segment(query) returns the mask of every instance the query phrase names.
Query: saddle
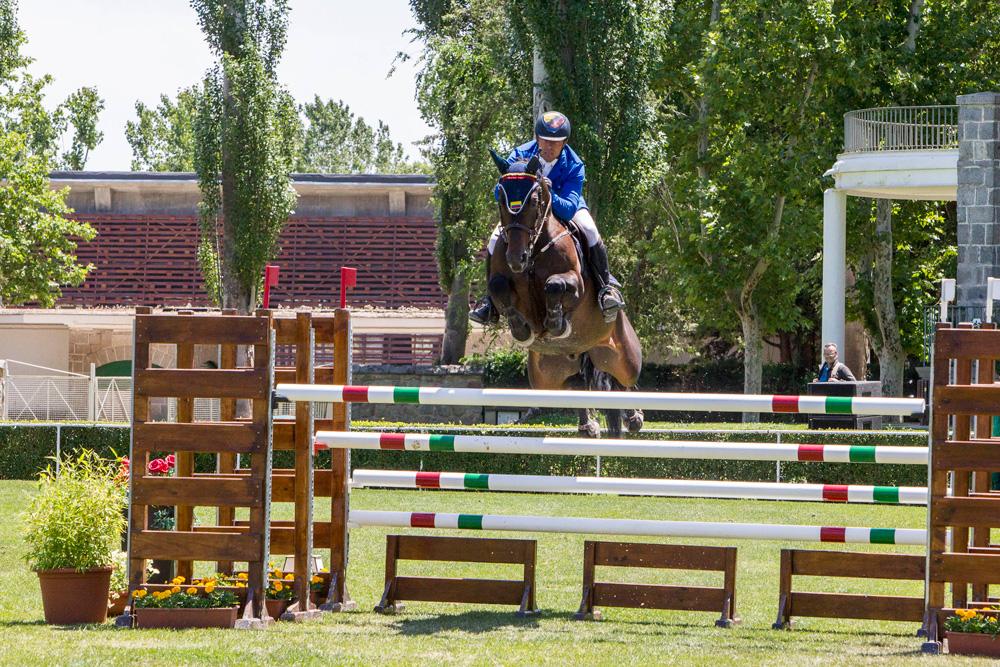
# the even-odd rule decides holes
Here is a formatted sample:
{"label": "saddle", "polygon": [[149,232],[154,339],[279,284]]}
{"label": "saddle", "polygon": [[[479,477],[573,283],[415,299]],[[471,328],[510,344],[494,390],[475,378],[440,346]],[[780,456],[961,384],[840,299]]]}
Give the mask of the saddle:
{"label": "saddle", "polygon": [[[586,238],[582,231],[576,224],[571,221],[566,221],[559,219],[562,224],[566,226],[572,237],[579,261],[582,269],[581,273],[586,277],[589,274],[592,280],[597,284],[598,281],[591,267],[589,249]],[[610,283],[616,287],[621,288],[621,284],[612,273],[610,276]]]}

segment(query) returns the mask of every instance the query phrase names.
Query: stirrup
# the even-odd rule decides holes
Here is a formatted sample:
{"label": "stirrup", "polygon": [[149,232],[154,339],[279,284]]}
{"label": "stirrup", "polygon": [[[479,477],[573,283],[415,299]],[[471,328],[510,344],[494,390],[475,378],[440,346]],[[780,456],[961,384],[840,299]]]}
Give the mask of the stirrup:
{"label": "stirrup", "polygon": [[621,293],[615,285],[608,284],[599,291],[598,296],[598,303],[604,319],[606,323],[614,322],[625,303]]}

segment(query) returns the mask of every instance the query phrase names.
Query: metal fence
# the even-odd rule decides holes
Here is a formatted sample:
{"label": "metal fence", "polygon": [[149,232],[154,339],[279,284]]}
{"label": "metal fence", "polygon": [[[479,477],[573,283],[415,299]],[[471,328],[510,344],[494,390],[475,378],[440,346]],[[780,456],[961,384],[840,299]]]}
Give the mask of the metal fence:
{"label": "metal fence", "polygon": [[131,418],[132,378],[128,377],[92,377],[71,375],[61,376],[35,375],[0,376],[0,419],[7,421],[93,421],[115,423],[128,422]]}
{"label": "metal fence", "polygon": [[845,140],[843,152],[889,151],[943,149],[949,149],[958,147],[958,105],[938,105],[932,106],[887,107],[858,110],[846,113],[844,117]]}

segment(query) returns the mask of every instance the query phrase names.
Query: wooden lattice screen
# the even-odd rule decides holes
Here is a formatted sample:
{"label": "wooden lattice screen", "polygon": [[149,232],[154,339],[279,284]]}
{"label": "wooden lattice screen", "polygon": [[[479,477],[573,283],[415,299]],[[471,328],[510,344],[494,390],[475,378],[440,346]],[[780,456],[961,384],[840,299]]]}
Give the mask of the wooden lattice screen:
{"label": "wooden lattice screen", "polygon": [[[271,478],[271,423],[270,390],[273,380],[274,342],[268,318],[229,315],[151,314],[150,308],[136,308],[134,340],[134,397],[131,456],[131,496],[129,546],[130,592],[144,585],[146,559],[177,560],[177,574],[191,579],[194,560],[248,563],[248,597],[241,626],[256,626],[269,621],[264,601],[265,577],[269,546]],[[233,461],[236,455],[252,455],[248,476],[223,473],[194,475],[194,453],[214,453]],[[219,398],[223,422],[193,422],[193,403],[195,398]],[[150,530],[147,508],[156,506],[176,506],[175,530]],[[177,401],[177,422],[150,421],[150,399],[174,397]],[[193,368],[195,345],[219,346],[222,369]],[[176,346],[176,369],[153,368],[150,350],[151,345]],[[152,455],[176,454],[176,476],[149,475],[147,467]],[[217,507],[220,526],[194,526],[194,507]],[[237,508],[249,508],[249,525],[239,530],[221,523]],[[249,399],[251,416],[243,421],[234,418],[236,400]],[[252,365],[241,364],[236,351],[252,348]]]}
{"label": "wooden lattice screen", "polygon": [[[985,328],[939,324],[936,330],[933,365],[930,475],[929,544],[927,567],[927,607],[924,630],[928,637],[927,652],[940,650],[943,619],[957,608],[990,605],[989,584],[1000,584],[1000,546],[990,543],[990,529],[1000,527],[1000,494],[990,491],[990,472],[1000,470],[1000,440],[992,437],[992,417],[1000,413],[1000,386],[994,382],[996,361],[1000,358],[1000,332],[992,324]],[[950,607],[946,594],[948,586],[951,591]]]}

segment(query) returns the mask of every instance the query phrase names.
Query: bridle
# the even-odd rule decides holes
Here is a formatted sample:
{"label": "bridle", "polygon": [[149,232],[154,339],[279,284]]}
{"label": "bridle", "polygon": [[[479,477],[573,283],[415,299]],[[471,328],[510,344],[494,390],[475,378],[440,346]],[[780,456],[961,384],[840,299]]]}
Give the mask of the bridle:
{"label": "bridle", "polygon": [[[521,231],[530,235],[528,244],[529,254],[524,272],[531,272],[536,257],[543,254],[556,244],[557,242],[571,233],[568,228],[551,239],[540,249],[535,249],[544,228],[544,223],[551,211],[552,205],[551,191],[544,209],[536,206],[536,216],[532,227],[522,224],[513,219],[511,223],[500,226],[500,237],[505,243],[509,243],[508,231]],[[535,183],[524,197],[523,201],[527,201],[539,186],[537,179]],[[506,201],[504,203],[510,213],[515,217],[521,210],[516,211],[511,208],[511,204]],[[503,191],[505,200],[507,191]],[[565,224],[560,222],[566,228]]]}

